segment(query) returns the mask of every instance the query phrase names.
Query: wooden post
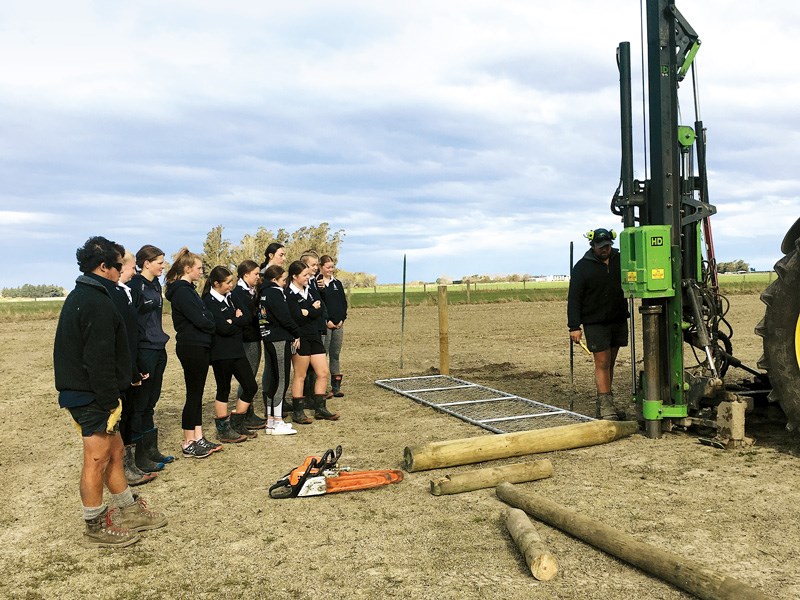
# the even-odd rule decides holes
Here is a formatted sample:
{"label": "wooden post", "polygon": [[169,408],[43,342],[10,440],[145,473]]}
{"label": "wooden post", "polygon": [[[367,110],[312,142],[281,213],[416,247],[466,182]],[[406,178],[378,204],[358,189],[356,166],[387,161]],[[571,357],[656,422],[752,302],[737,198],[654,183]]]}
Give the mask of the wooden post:
{"label": "wooden post", "polygon": [[551,451],[577,448],[607,443],[635,433],[640,429],[636,421],[624,421],[620,422],[600,420],[586,422],[544,429],[493,435],[483,435],[471,438],[428,443],[423,445],[404,448],[404,459],[406,471],[413,472],[469,464],[485,461]]}
{"label": "wooden post", "polygon": [[438,304],[439,326],[439,334],[440,366],[439,371],[441,375],[449,375],[449,334],[448,311],[448,306],[447,285],[440,285],[438,288]]}
{"label": "wooden post", "polygon": [[427,284],[425,283],[423,283],[423,292],[424,294],[427,293]]}
{"label": "wooden post", "polygon": [[755,589],[737,580],[697,564],[695,556],[687,558],[637,540],[632,536],[602,523],[590,517],[555,503],[539,495],[519,490],[512,484],[504,482],[496,487],[497,496],[506,503],[523,510],[530,515],[577,538],[672,584],[704,600],[767,600],[767,596]]}
{"label": "wooden post", "polygon": [[549,552],[535,527],[525,512],[519,509],[509,507],[506,512],[505,524],[511,536],[524,558],[534,577],[540,581],[548,581],[555,577],[558,571],[558,563],[555,557]]}
{"label": "wooden post", "polygon": [[467,304],[470,304],[471,303],[470,294],[470,283],[468,280],[466,283],[466,300]]}
{"label": "wooden post", "polygon": [[449,475],[430,481],[431,494],[436,496],[453,494],[491,487],[495,487],[499,483],[505,481],[512,483],[518,483],[532,481],[552,477],[553,467],[550,459],[545,459],[526,463],[519,463],[476,470],[463,473]]}

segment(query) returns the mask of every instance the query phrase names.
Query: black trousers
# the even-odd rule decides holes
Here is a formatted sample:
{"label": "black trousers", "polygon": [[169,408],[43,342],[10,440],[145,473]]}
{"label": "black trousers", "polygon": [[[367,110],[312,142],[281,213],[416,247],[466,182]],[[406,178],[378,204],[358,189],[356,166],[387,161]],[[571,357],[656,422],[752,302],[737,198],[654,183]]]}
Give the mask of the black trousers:
{"label": "black trousers", "polygon": [[210,362],[210,348],[200,346],[176,345],[176,353],[183,369],[186,389],[186,399],[182,414],[182,429],[191,430],[202,425],[202,399]]}
{"label": "black trousers", "polygon": [[234,376],[243,389],[241,399],[248,404],[252,402],[253,398],[257,392],[258,387],[249,362],[245,356],[234,359],[224,359],[212,361],[212,366],[217,387],[216,396],[216,401],[228,403],[231,390],[231,381]]}
{"label": "black trousers", "polygon": [[154,409],[160,397],[163,383],[163,378],[167,363],[167,354],[165,349],[149,349],[139,348],[138,353],[139,364],[144,373],[148,373],[149,377],[141,382],[140,386],[132,387],[130,391],[133,397],[132,410],[130,422],[130,430],[133,440],[139,437],[144,433],[154,428]]}

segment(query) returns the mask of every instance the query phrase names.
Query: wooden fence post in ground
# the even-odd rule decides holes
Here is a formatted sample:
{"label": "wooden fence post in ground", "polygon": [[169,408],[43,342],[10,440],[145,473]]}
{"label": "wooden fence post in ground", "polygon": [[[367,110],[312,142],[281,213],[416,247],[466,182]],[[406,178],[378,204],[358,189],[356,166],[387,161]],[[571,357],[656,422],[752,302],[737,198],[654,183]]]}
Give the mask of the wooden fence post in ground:
{"label": "wooden fence post in ground", "polygon": [[583,541],[705,600],[768,600],[766,595],[744,583],[698,564],[696,556],[682,556],[641,541],[626,533],[602,523],[593,518],[553,502],[542,496],[521,490],[513,484],[503,482],[497,486],[496,491],[498,498],[510,505],[523,510],[534,518],[559,529]]}
{"label": "wooden fence post in ground", "polygon": [[439,371],[441,375],[449,375],[449,334],[448,311],[448,306],[447,285],[440,285],[438,288],[438,300],[439,332],[440,366]]}

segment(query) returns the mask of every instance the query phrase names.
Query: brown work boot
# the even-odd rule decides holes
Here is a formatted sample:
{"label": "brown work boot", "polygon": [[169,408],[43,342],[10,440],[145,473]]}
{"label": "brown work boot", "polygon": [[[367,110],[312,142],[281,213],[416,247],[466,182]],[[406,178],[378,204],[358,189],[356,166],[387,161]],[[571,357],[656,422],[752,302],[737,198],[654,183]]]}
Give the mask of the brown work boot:
{"label": "brown work boot", "polygon": [[132,505],[122,508],[118,508],[113,517],[114,521],[117,525],[135,532],[155,529],[163,527],[167,524],[167,519],[164,513],[157,511],[148,508],[144,499],[137,494],[133,494],[135,501]]}
{"label": "brown work boot", "polygon": [[115,509],[111,510],[106,509],[102,514],[93,519],[85,521],[86,527],[83,536],[83,543],[84,547],[115,548],[127,547],[139,541],[140,537],[136,531],[120,526],[120,524],[114,522],[112,516],[117,517],[114,513],[119,512]]}
{"label": "brown work boot", "polygon": [[598,393],[596,401],[596,418],[606,420],[615,421],[619,420],[619,417],[617,409],[614,403],[613,393]]}

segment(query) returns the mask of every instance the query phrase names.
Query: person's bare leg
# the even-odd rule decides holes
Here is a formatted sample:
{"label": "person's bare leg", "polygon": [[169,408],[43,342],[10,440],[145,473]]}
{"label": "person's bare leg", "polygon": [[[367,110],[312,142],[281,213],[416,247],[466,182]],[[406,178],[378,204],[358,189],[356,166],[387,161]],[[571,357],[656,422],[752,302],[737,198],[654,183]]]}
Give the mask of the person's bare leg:
{"label": "person's bare leg", "polygon": [[[106,433],[96,433],[87,437],[83,437],[84,459],[80,481],[80,494],[83,507],[97,507],[102,505],[103,493],[103,486],[106,480],[106,472],[111,460],[111,454],[114,447],[113,442],[114,437]],[[122,452],[124,448],[120,446],[120,466],[122,459]],[[123,470],[122,475],[123,481],[125,481]]]}

